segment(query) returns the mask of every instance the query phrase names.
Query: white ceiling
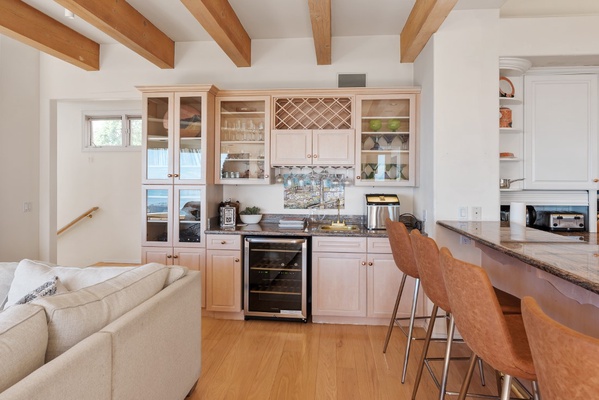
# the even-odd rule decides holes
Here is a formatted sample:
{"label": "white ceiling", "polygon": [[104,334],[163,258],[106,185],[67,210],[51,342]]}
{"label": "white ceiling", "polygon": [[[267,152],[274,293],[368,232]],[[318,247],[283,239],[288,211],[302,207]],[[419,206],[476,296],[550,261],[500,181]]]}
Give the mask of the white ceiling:
{"label": "white ceiling", "polygon": [[[252,39],[297,38],[312,38],[310,17],[307,0],[228,0],[244,27]],[[332,36],[399,35],[416,0],[332,0]],[[599,0],[459,0],[456,9],[500,7],[501,18],[595,15],[599,15]],[[179,0],[126,0],[175,42],[196,41],[211,41],[211,38]],[[114,39],[79,18],[70,19],[65,17],[63,7],[50,0],[22,0],[25,2],[100,44],[117,43]]]}

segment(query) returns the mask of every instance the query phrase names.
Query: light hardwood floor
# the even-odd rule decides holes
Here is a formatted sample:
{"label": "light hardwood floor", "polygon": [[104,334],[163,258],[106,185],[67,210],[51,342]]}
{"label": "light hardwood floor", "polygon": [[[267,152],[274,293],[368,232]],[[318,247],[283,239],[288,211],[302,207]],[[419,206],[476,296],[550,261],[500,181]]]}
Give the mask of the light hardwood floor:
{"label": "light hardwood floor", "polygon": [[[414,371],[421,352],[422,341],[415,341],[405,384],[401,384],[401,371],[406,337],[396,327],[385,355],[382,350],[387,327],[382,326],[338,325],[267,321],[234,321],[203,318],[202,337],[202,374],[196,389],[189,400],[250,399],[262,400],[309,399],[336,399],[340,400],[363,399],[410,399],[415,375]],[[468,361],[454,361],[450,369],[449,390],[458,391]],[[416,399],[438,399],[438,391],[426,369]],[[483,388],[476,372],[471,388],[480,393],[497,393],[494,372],[487,367],[485,371],[487,383]],[[435,356],[443,357],[444,344],[435,343],[431,346]],[[462,343],[456,353],[468,356],[469,352]],[[432,362],[440,377],[441,362]]]}

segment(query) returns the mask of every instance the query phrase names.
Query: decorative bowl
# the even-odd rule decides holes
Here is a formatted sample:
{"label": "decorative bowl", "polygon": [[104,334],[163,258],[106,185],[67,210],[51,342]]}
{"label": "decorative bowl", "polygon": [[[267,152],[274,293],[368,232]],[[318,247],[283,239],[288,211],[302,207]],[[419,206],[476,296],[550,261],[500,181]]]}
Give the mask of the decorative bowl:
{"label": "decorative bowl", "polygon": [[394,132],[398,130],[400,126],[400,120],[396,119],[392,119],[387,122],[388,129]]}
{"label": "decorative bowl", "polygon": [[256,224],[261,220],[262,216],[261,214],[253,215],[247,215],[241,214],[240,217],[241,221],[246,224]]}
{"label": "decorative bowl", "polygon": [[371,119],[369,123],[369,128],[373,131],[375,132],[381,129],[382,125],[382,123],[380,119]]}

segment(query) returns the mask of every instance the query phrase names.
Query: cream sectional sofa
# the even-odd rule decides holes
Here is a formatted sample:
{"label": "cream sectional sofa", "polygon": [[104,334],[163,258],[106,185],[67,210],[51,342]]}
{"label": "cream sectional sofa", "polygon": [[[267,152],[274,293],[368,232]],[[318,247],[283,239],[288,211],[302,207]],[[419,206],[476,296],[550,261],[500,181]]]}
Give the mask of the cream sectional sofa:
{"label": "cream sectional sofa", "polygon": [[[148,264],[140,267],[90,268],[73,268],[49,266],[41,263],[24,260],[19,263],[0,263],[0,304],[7,298],[5,307],[0,316],[0,400],[34,400],[38,399],[83,400],[109,399],[122,400],[183,400],[193,388],[199,378],[201,367],[201,328],[200,273],[180,267],[169,267],[158,264]],[[27,304],[14,304],[17,297],[38,287],[49,276],[57,276],[62,284],[54,295],[37,298]]]}

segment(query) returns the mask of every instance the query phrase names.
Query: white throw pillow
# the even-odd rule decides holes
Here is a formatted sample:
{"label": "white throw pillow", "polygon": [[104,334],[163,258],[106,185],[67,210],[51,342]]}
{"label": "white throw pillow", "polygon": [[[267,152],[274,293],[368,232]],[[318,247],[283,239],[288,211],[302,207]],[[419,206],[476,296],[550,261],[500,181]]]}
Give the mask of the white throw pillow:
{"label": "white throw pillow", "polygon": [[48,335],[46,315],[42,307],[27,304],[12,307],[0,314],[0,393],[16,383],[44,364]]}
{"label": "white throw pillow", "polygon": [[48,347],[46,353],[46,363],[69,349],[80,341],[94,333],[162,290],[164,286],[169,269],[165,266],[160,264],[148,264],[127,271],[115,277],[94,285],[72,292],[37,299],[30,303],[43,306],[46,312],[48,324]]}
{"label": "white throw pillow", "polygon": [[14,278],[11,285],[4,308],[5,309],[14,304],[25,295],[49,280],[54,276],[58,276],[61,282],[68,291],[73,291],[99,283],[137,267],[83,267],[85,268],[55,266],[46,263],[25,259],[20,261],[14,273]]}
{"label": "white throw pillow", "polygon": [[189,268],[182,266],[174,265],[169,267],[169,272],[165,283],[165,287],[166,287],[178,280],[187,275],[188,269]]}
{"label": "white throw pillow", "polygon": [[14,278],[14,274],[18,264],[17,262],[0,262],[0,311],[4,306],[4,304],[7,298],[10,287],[12,282]]}

